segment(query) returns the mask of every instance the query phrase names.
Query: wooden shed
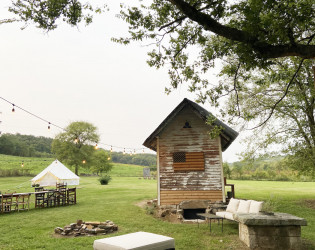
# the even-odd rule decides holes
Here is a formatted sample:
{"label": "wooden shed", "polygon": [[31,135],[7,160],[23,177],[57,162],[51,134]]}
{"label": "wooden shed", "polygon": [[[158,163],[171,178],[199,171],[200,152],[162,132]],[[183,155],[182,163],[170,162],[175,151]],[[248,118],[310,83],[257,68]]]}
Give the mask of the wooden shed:
{"label": "wooden shed", "polygon": [[212,114],[199,105],[185,98],[166,118],[145,141],[143,145],[157,152],[158,199],[158,205],[177,205],[185,200],[200,200],[225,201],[224,183],[222,157],[222,151],[225,151],[238,135],[238,133],[216,118],[214,123],[223,128],[219,137],[214,139],[210,139],[209,132],[212,127],[206,124],[206,119]]}

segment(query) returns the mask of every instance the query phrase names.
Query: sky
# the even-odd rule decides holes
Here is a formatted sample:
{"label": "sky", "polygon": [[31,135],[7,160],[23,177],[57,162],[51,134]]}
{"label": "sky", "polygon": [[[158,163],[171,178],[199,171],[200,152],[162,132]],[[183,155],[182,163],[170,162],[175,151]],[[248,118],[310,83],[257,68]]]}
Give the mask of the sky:
{"label": "sky", "polygon": [[[179,103],[185,98],[196,100],[196,95],[187,91],[184,85],[173,91],[170,95],[166,95],[164,89],[169,86],[169,80],[166,68],[158,70],[147,65],[147,52],[152,48],[144,42],[124,46],[111,41],[111,37],[120,37],[127,34],[127,25],[114,16],[119,12],[119,5],[121,1],[109,0],[108,4],[110,11],[95,17],[93,22],[90,26],[81,25],[75,28],[65,24],[47,34],[31,25],[21,31],[22,23],[4,24],[0,25],[0,96],[20,107],[44,119],[61,127],[65,127],[74,121],[85,121],[94,124],[98,129],[103,144],[113,145],[115,151],[121,151],[125,148],[141,149],[144,141]],[[0,132],[5,133],[13,133],[28,134],[39,136],[53,137],[62,131],[54,126],[48,131],[48,124],[16,108],[16,112],[12,113],[12,105],[0,99]],[[223,160],[229,162],[238,161],[238,154],[244,149],[240,142],[243,136],[241,134],[223,154]],[[6,9],[10,4],[10,0],[0,0],[0,19],[13,16]],[[214,114],[218,112],[208,104],[202,106]],[[212,76],[211,81],[219,81],[216,77]]]}

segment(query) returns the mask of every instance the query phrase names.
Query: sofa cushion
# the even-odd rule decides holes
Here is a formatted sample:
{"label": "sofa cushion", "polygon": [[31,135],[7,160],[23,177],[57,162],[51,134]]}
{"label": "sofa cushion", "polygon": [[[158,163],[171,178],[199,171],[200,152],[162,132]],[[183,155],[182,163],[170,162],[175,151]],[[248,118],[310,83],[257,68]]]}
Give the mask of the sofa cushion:
{"label": "sofa cushion", "polygon": [[239,207],[238,205],[237,213],[249,213],[250,206],[251,202],[251,200],[240,200]]}
{"label": "sofa cushion", "polygon": [[236,213],[238,208],[239,204],[240,201],[237,199],[232,198],[229,203],[227,207],[226,212],[229,212]]}
{"label": "sofa cushion", "polygon": [[226,213],[224,218],[230,220],[234,220],[234,214],[229,212]]}
{"label": "sofa cushion", "polygon": [[234,220],[234,216],[233,213],[224,211],[220,212],[216,212],[216,215],[223,218],[231,220]]}
{"label": "sofa cushion", "polygon": [[252,200],[250,205],[249,212],[250,213],[258,213],[260,212],[262,208],[263,202],[256,201]]}

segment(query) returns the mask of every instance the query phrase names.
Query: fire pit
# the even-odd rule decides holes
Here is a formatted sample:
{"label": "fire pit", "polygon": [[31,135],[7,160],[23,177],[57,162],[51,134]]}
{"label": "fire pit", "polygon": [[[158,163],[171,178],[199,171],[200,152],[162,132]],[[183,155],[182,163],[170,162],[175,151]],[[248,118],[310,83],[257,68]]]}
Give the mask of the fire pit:
{"label": "fire pit", "polygon": [[77,220],[77,223],[72,223],[63,227],[56,227],[54,231],[57,235],[58,234],[62,236],[75,236],[73,237],[82,236],[95,235],[100,234],[105,235],[111,233],[112,233],[118,230],[118,226],[113,222],[109,220],[108,220],[104,222],[91,222],[93,221],[88,222],[84,222],[81,220]]}

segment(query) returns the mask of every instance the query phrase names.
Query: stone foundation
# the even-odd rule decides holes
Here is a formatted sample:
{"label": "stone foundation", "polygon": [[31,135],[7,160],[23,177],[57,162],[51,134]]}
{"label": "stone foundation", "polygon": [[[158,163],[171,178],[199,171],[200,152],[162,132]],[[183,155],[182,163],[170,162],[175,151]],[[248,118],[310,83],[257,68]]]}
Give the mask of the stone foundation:
{"label": "stone foundation", "polygon": [[[226,207],[226,205],[221,201],[212,202],[209,200],[184,200],[186,201],[182,201],[179,205],[164,205],[158,206],[156,215],[159,217],[166,217],[169,215],[176,214],[178,220],[181,221],[185,218],[183,216],[184,214],[184,210],[187,209],[205,209],[206,213],[211,213],[215,214],[215,212],[220,211],[224,211]],[[148,204],[149,205],[152,203]]]}

